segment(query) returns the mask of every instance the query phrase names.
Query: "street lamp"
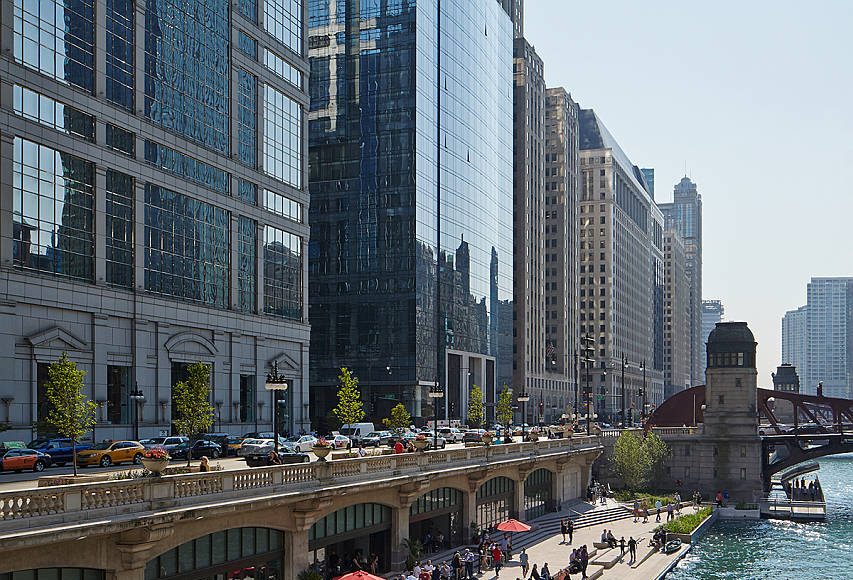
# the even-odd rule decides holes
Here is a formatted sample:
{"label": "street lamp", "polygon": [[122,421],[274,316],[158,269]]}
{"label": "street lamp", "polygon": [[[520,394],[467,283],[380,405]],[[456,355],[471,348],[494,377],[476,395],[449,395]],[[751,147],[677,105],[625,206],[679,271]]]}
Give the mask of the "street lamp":
{"label": "street lamp", "polygon": [[645,422],[646,415],[645,411],[646,407],[646,392],[647,388],[646,383],[646,363],[644,359],[640,367],[642,371],[643,375],[643,386],[641,392],[639,393],[642,398],[641,419],[641,426],[643,426]]}
{"label": "street lamp", "polygon": [[437,442],[438,400],[444,397],[444,392],[439,389],[437,382],[434,387],[428,391],[428,397],[432,399],[434,414],[434,434],[433,449],[437,449]]}
{"label": "street lamp", "polygon": [[625,418],[626,402],[625,395],[626,397],[625,386],[625,371],[628,361],[626,356],[623,352],[622,358],[621,377],[621,427],[625,429]]}
{"label": "street lamp", "polygon": [[217,429],[221,430],[221,423],[222,419],[221,414],[221,409],[223,405],[223,401],[216,400],[215,405],[217,413]]}
{"label": "street lamp", "polygon": [[140,405],[145,403],[145,397],[141,390],[138,387],[138,383],[135,383],[135,389],[129,394],[129,398],[133,401],[134,413],[134,440],[139,441],[139,425]]}
{"label": "street lamp", "polygon": [[517,401],[523,405],[522,416],[522,444],[525,440],[525,426],[527,417],[526,412],[526,403],[530,400],[530,396],[525,392],[521,392],[517,398]]}
{"label": "street lamp", "polygon": [[278,431],[277,410],[280,402],[278,396],[278,391],[286,391],[289,386],[284,376],[279,375],[277,367],[277,360],[273,364],[272,372],[267,374],[265,385],[265,390],[273,392],[274,401],[273,414],[274,440],[274,450],[277,457],[279,448],[278,435]]}
{"label": "street lamp", "polygon": [[583,344],[582,350],[584,354],[583,361],[586,365],[586,385],[584,389],[584,394],[586,399],[587,413],[587,435],[591,435],[591,426],[590,421],[592,401],[591,367],[595,360],[591,356],[595,351],[595,339],[588,334],[580,338]]}

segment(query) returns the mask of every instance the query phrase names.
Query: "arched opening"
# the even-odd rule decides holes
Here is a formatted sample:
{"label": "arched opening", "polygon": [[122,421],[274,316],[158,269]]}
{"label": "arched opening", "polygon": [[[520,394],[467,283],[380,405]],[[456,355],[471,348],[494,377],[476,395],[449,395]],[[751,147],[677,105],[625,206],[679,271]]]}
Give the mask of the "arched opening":
{"label": "arched opening", "polygon": [[0,573],[0,580],[105,580],[106,576],[105,570],[85,568],[58,567],[54,568],[45,568],[22,570],[12,572]]}
{"label": "arched opening", "polygon": [[553,509],[553,474],[549,469],[539,468],[530,473],[524,483],[524,519],[529,520],[536,518],[545,514]]}
{"label": "arched opening", "polygon": [[420,539],[427,553],[438,552],[448,548],[462,544],[462,532],[463,524],[462,519],[463,493],[458,489],[447,487],[443,487],[431,491],[421,496],[410,507],[409,524],[409,539]]}
{"label": "arched opening", "polygon": [[503,476],[498,476],[483,483],[476,492],[476,511],[477,517],[476,522],[479,528],[483,530],[489,529],[508,518],[516,516],[515,495],[515,481]]}
{"label": "arched opening", "polygon": [[145,567],[145,580],[208,580],[241,580],[245,578],[256,580],[278,580],[282,579],[284,551],[284,532],[267,528],[244,527],[227,529],[200,537],[180,545],[150,560]]}
{"label": "arched opening", "polygon": [[355,569],[354,561],[358,560],[362,569],[366,569],[369,559],[374,555],[378,557],[377,571],[389,571],[391,554],[391,507],[374,503],[361,503],[342,508],[318,520],[309,530],[308,543],[309,551],[313,553],[313,563],[324,563],[327,578],[337,576]]}

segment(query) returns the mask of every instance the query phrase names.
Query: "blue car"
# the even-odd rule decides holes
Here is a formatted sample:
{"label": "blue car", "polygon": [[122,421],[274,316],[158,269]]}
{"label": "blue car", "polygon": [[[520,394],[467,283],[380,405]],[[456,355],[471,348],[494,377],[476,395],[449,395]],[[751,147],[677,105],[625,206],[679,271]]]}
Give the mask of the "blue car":
{"label": "blue car", "polygon": [[[30,442],[27,447],[49,455],[51,461],[47,465],[54,465],[63,466],[73,461],[73,450],[71,438],[42,438]],[[82,451],[91,449],[93,445],[87,442],[76,442],[76,450],[78,453]]]}

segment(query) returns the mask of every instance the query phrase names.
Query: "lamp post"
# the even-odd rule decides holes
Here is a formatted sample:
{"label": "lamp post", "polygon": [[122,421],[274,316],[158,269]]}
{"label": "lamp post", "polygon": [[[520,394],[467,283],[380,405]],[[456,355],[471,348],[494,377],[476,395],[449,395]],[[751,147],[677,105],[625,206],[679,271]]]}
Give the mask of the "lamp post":
{"label": "lamp post", "polygon": [[522,391],[517,398],[517,402],[522,403],[522,444],[525,440],[525,427],[527,415],[526,414],[526,403],[530,400],[530,396],[526,392]]}
{"label": "lamp post", "polygon": [[626,424],[625,423],[625,411],[626,407],[625,390],[625,371],[627,363],[628,363],[626,355],[623,353],[622,357],[621,376],[621,426],[624,430]]}
{"label": "lamp post", "polygon": [[583,361],[586,367],[586,385],[584,389],[584,395],[586,399],[587,413],[587,435],[591,435],[591,426],[590,422],[591,418],[592,395],[591,376],[591,365],[595,362],[591,355],[594,351],[594,338],[588,334],[581,338],[583,345]]}
{"label": "lamp post", "polygon": [[279,448],[278,435],[278,430],[277,411],[279,404],[278,392],[287,390],[289,386],[284,376],[279,375],[277,367],[277,361],[274,361],[272,371],[266,375],[265,389],[272,392],[274,400],[273,415],[274,439],[274,450],[277,457]]}
{"label": "lamp post", "polygon": [[578,393],[579,389],[578,382],[578,353],[579,352],[575,351],[574,356],[574,398],[573,411],[576,416],[578,413]]}
{"label": "lamp post", "polygon": [[641,392],[639,393],[642,398],[641,419],[641,426],[644,426],[646,416],[645,412],[646,408],[646,392],[647,388],[646,381],[646,363],[644,359],[640,367],[642,371],[643,375],[643,384]]}
{"label": "lamp post", "polygon": [[428,391],[428,397],[432,399],[434,415],[434,434],[433,449],[437,449],[437,442],[438,400],[444,398],[444,392],[440,390],[437,381],[434,387]]}
{"label": "lamp post", "polygon": [[129,398],[133,401],[134,415],[134,440],[139,441],[139,426],[140,404],[144,404],[145,398],[143,393],[138,387],[138,383],[135,383],[135,389],[129,394]]}

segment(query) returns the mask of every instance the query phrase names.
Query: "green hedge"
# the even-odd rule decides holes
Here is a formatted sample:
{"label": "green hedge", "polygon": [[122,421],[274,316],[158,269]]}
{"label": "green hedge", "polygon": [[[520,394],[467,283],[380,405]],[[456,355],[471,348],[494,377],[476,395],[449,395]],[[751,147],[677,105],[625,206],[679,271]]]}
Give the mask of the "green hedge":
{"label": "green hedge", "polygon": [[691,514],[686,514],[678,517],[662,526],[663,529],[670,533],[685,534],[691,534],[705,519],[711,515],[712,507],[703,507],[698,512]]}
{"label": "green hedge", "polygon": [[666,495],[665,492],[655,491],[644,492],[646,491],[637,492],[626,490],[621,490],[614,492],[616,500],[623,503],[633,503],[634,500],[639,500],[641,504],[645,500],[648,504],[649,508],[653,509],[657,500],[660,500],[664,508],[668,503],[673,501],[673,495]]}

